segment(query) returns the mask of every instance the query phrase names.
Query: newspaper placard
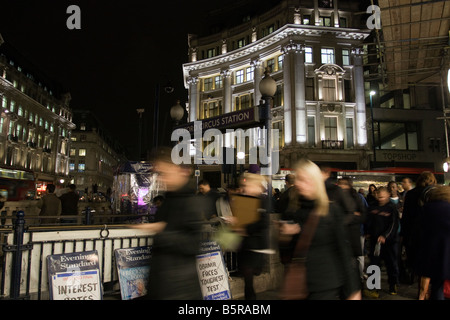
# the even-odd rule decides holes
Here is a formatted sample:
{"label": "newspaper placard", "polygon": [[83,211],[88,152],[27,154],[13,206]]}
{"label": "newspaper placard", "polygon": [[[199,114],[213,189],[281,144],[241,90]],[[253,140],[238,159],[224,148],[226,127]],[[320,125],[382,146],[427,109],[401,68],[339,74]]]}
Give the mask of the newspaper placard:
{"label": "newspaper placard", "polygon": [[150,268],[151,252],[151,247],[148,246],[119,249],[115,250],[116,263],[118,270],[119,281],[121,292],[121,296],[123,300],[129,300],[146,295],[147,291],[147,286]]}
{"label": "newspaper placard", "polygon": [[197,257],[197,269],[201,288],[204,301],[205,300],[227,300],[231,299],[231,292],[228,277],[228,273],[224,261],[220,246],[214,241],[202,241],[200,249],[200,253]]}
{"label": "newspaper placard", "polygon": [[47,256],[48,274],[49,283],[50,299],[55,300],[102,300],[103,296],[102,289],[102,285],[100,277],[98,253],[96,251],[91,251],[51,255]]}

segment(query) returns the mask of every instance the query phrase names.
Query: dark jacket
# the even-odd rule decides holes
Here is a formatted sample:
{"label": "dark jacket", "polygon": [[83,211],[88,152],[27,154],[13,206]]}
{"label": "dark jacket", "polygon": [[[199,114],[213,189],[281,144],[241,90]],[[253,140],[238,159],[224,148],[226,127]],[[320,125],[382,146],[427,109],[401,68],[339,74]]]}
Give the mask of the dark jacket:
{"label": "dark jacket", "polygon": [[155,235],[153,239],[152,251],[152,255],[149,278],[147,299],[191,300],[196,299],[201,299],[202,297],[196,266],[196,256],[199,252],[199,246],[201,238],[202,222],[203,221],[199,204],[203,200],[195,195],[195,189],[186,185],[178,191],[170,192],[165,193],[165,200],[157,212],[155,218],[155,222],[163,221],[167,223],[166,227],[162,232]]}
{"label": "dark jacket", "polygon": [[366,231],[375,242],[380,235],[386,238],[386,243],[397,241],[398,237],[399,213],[394,203],[389,202],[382,206],[373,206],[369,207],[366,225],[367,226]]}
{"label": "dark jacket", "polygon": [[59,197],[62,206],[61,215],[77,215],[78,213],[78,205],[79,197],[77,193],[73,191],[68,191],[70,192],[65,193]]}
{"label": "dark jacket", "polygon": [[[339,206],[331,203],[328,216],[322,217],[321,216],[307,254],[307,263],[306,261],[308,290],[312,293],[340,289],[344,297],[360,289],[358,271],[352,262],[352,255],[351,248],[349,244],[346,229],[344,223],[344,214]],[[313,202],[303,200],[301,208],[297,211],[296,218],[301,227],[305,224],[309,215],[313,209]]]}
{"label": "dark jacket", "polygon": [[418,263],[418,270],[419,274],[433,279],[442,280],[446,279],[450,281],[450,203],[446,201],[441,200],[427,203],[423,208],[424,213],[422,223],[423,237],[419,248]]}
{"label": "dark jacket", "polygon": [[[60,216],[61,214],[61,208],[62,208],[60,199],[53,193],[50,193],[45,195],[38,201],[37,206],[37,207],[41,209],[39,215],[39,216],[43,217],[46,216]],[[57,219],[56,217],[54,218],[45,218],[41,219],[42,224],[43,223],[54,223],[58,220]]]}

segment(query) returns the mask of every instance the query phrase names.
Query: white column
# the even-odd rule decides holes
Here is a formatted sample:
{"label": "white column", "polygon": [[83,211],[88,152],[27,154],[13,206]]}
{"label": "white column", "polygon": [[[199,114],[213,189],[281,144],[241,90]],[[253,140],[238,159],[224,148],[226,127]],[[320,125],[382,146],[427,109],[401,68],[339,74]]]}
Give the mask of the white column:
{"label": "white column", "polygon": [[305,96],[305,76],[304,53],[304,47],[299,44],[293,53],[295,58],[295,92],[294,90],[295,98],[295,122],[296,142],[302,144],[306,144],[307,140],[307,136],[306,132],[307,128],[306,107]]}
{"label": "white column", "polygon": [[231,81],[231,77],[232,73],[231,70],[227,69],[228,70],[224,70],[220,73],[223,79],[223,100],[224,114],[232,112],[232,100]]}
{"label": "white column", "polygon": [[294,142],[301,144],[305,144],[307,141],[306,133],[307,127],[306,108],[305,93],[305,77],[304,54],[303,45],[292,42],[282,48],[284,55],[283,65],[284,73],[284,94],[285,128],[285,143],[288,144]]}
{"label": "white column", "polygon": [[261,94],[259,90],[259,84],[262,78],[262,76],[264,72],[262,61],[258,59],[256,59],[251,61],[251,65],[253,66],[254,70],[254,104],[255,106],[259,105],[261,98]]}
{"label": "white column", "polygon": [[190,122],[195,121],[197,120],[198,100],[198,81],[199,81],[198,77],[190,77],[186,80],[189,85],[189,97],[190,95],[189,102],[189,120]]}
{"label": "white column", "polygon": [[361,147],[367,146],[367,132],[365,123],[367,122],[366,115],[366,107],[364,89],[363,63],[362,58],[362,53],[360,49],[352,49],[353,63],[353,82],[355,90],[356,112],[355,125],[356,135],[355,144]]}

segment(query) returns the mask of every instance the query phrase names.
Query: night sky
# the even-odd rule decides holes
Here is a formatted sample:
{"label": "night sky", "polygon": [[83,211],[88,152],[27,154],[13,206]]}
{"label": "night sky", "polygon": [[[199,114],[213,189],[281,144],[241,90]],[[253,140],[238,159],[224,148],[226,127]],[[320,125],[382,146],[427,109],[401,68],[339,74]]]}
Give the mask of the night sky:
{"label": "night sky", "polygon": [[[183,86],[182,64],[188,62],[187,33],[201,34],[207,30],[206,26],[222,25],[233,22],[239,22],[244,11],[256,11],[279,2],[275,0],[229,0],[223,1],[211,0],[161,1],[163,2],[130,0],[125,1],[71,0],[0,0],[0,33],[5,41],[13,46],[47,75],[63,86],[72,96],[71,105],[73,109],[90,109],[101,119],[107,130],[129,150],[128,154],[131,160],[136,153],[138,130],[138,115],[136,109],[145,108],[143,143],[144,147],[152,144],[153,113],[157,83],[163,88],[169,81],[175,89],[171,95],[160,89],[159,144],[169,144],[172,124],[169,114],[170,109],[179,99],[183,107],[187,99],[187,91]],[[65,24],[71,14],[66,13],[68,5],[78,5],[81,11],[81,30],[69,30]]]}

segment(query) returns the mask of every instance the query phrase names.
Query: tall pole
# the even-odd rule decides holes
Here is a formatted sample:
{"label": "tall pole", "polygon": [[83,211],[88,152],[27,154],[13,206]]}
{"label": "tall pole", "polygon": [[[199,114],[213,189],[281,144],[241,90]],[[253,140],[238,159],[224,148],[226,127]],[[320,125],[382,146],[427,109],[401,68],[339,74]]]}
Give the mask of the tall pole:
{"label": "tall pole", "polygon": [[141,108],[136,110],[139,116],[138,123],[138,156],[137,160],[140,161],[141,159],[141,155],[142,137],[142,113],[145,111],[143,110],[145,109]]}
{"label": "tall pole", "polygon": [[372,136],[373,157],[374,161],[373,166],[376,166],[376,153],[375,134],[374,122],[373,109],[373,100],[372,96],[376,93],[373,91],[371,91],[370,94],[370,102],[371,118]]}

